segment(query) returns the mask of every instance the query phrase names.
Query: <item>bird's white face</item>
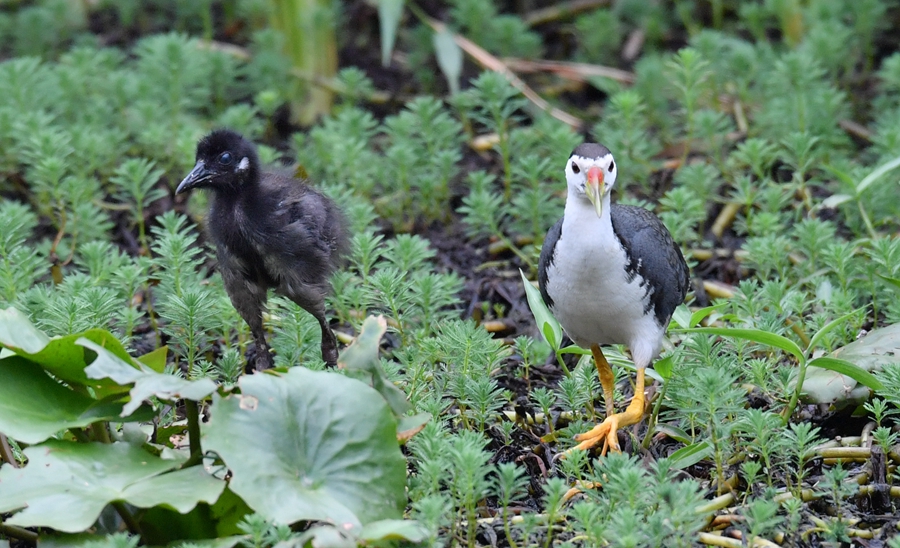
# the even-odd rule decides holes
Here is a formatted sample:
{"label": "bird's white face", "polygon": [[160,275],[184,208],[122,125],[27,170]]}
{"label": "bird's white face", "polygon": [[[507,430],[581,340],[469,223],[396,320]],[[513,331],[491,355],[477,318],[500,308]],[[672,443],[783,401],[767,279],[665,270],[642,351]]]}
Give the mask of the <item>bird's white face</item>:
{"label": "bird's white face", "polygon": [[568,160],[565,171],[569,190],[579,196],[589,200],[594,207],[598,216],[602,216],[604,201],[615,184],[617,168],[611,152],[600,157],[590,158],[574,154]]}

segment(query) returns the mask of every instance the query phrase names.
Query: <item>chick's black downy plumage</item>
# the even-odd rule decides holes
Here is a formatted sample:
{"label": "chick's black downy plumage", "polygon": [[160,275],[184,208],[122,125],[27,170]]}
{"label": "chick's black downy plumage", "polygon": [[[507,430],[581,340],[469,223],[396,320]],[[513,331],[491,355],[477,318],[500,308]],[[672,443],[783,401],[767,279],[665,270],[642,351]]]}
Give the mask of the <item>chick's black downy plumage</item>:
{"label": "chick's black downy plumage", "polygon": [[254,145],[234,131],[224,129],[214,131],[198,142],[195,166],[177,188],[176,194],[195,188],[206,188],[212,192],[208,223],[209,232],[216,245],[220,272],[227,292],[234,306],[250,327],[257,346],[255,366],[257,370],[272,368],[273,362],[263,328],[262,317],[269,287],[289,298],[314,316],[320,324],[322,335],[321,349],[323,360],[333,367],[337,361],[337,343],[325,317],[324,300],[330,288],[329,277],[339,265],[348,246],[344,216],[334,203],[302,181],[285,174],[261,171]]}

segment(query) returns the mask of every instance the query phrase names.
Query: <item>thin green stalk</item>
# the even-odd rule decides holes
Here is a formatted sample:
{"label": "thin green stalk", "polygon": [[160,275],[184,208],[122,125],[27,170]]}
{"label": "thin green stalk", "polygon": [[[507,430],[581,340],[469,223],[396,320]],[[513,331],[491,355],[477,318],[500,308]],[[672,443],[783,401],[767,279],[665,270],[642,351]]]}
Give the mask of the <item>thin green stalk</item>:
{"label": "thin green stalk", "polygon": [[860,199],[857,199],[857,205],[870,237],[873,239],[877,239],[878,237],[873,225]]}
{"label": "thin green stalk", "polygon": [[214,33],[212,15],[212,2],[207,2],[205,9],[202,10],[202,22],[204,39],[211,42],[214,37]]}
{"label": "thin green stalk", "polygon": [[[188,431],[190,454],[189,461],[190,465],[199,464],[202,460],[202,449],[200,443],[200,430],[199,407],[197,402],[192,400],[184,400],[185,410],[188,423]],[[186,462],[184,467],[189,466]]]}
{"label": "thin green stalk", "polygon": [[788,405],[782,413],[782,419],[783,425],[787,425],[797,405],[802,388],[805,380],[807,365],[805,357],[799,357],[799,369],[796,387],[795,387]]}
{"label": "thin green stalk", "polygon": [[[271,26],[283,34],[285,54],[290,58],[293,70],[328,80],[333,79],[337,72],[337,43],[334,25],[332,19],[332,12],[335,6],[332,0],[275,0],[270,20]],[[332,90],[316,86],[303,85],[297,80],[292,91],[294,96],[290,98],[292,122],[302,125],[309,125],[330,111],[334,94]]]}
{"label": "thin green stalk", "polygon": [[69,431],[78,442],[84,443],[88,443],[92,440],[82,428],[70,428]]}
{"label": "thin green stalk", "polygon": [[104,421],[98,421],[91,424],[91,430],[94,440],[103,443],[108,444],[112,442],[109,433],[108,427],[108,423]]}
{"label": "thin green stalk", "polygon": [[141,530],[139,522],[123,502],[115,502],[110,503],[120,516],[130,532],[134,534],[141,535]]}
{"label": "thin green stalk", "polygon": [[500,149],[504,172],[504,198],[508,203],[511,198],[511,183],[512,179],[509,140],[509,133],[506,127],[506,120],[502,119],[498,114],[495,115],[495,122],[497,123],[499,140],[498,145]]}
{"label": "thin green stalk", "polygon": [[518,548],[518,547],[512,535],[510,524],[510,521],[508,517],[508,505],[504,503],[502,511],[502,516],[504,532],[506,536],[510,548]]}
{"label": "thin green stalk", "polygon": [[723,495],[726,486],[724,474],[722,452],[719,441],[715,432],[715,425],[710,423],[709,428],[711,440],[713,447],[714,460],[716,469],[716,473],[717,495]]}
{"label": "thin green stalk", "polygon": [[469,548],[476,548],[477,532],[477,522],[474,505],[467,503],[466,507],[467,527],[467,541]]}
{"label": "thin green stalk", "polygon": [[16,539],[17,539],[32,543],[36,543],[38,539],[38,534],[35,532],[17,526],[0,523],[0,534]]}
{"label": "thin green stalk", "polygon": [[646,450],[649,449],[655,427],[661,407],[663,401],[669,385],[668,379],[663,384],[657,396],[650,416],[648,420],[648,428],[641,445],[642,449]]}

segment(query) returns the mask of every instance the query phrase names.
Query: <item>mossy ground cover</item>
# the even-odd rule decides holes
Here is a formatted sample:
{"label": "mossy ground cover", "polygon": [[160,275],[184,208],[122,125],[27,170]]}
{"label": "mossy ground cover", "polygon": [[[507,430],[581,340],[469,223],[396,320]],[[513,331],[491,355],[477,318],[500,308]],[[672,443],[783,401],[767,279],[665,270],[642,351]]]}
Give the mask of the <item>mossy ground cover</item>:
{"label": "mossy ground cover", "polygon": [[[301,69],[290,56],[305,47],[272,22],[273,11],[294,4],[250,0],[74,2],[50,0],[0,6],[0,310],[0,375],[3,463],[0,476],[21,498],[0,498],[2,533],[15,547],[29,544],[119,546],[201,543],[224,546],[376,545],[609,546],[897,546],[897,448],[900,255],[900,62],[897,6],[887,1],[643,2],[321,2],[305,7],[320,29],[333,26],[338,71],[334,76]],[[691,263],[693,289],[669,330],[673,344],[657,367],[646,421],[620,436],[624,454],[556,456],[604,414],[602,396],[590,357],[550,347],[528,304],[522,278],[533,280],[544,234],[563,211],[563,165],[573,147],[586,139],[603,142],[620,165],[617,201],[650,207],[663,219]],[[279,375],[241,378],[252,338],[226,297],[204,229],[205,196],[175,197],[174,188],[191,167],[196,139],[218,125],[232,127],[259,143],[262,161],[307,176],[346,210],[354,237],[346,268],[335,275],[327,312],[345,350],[342,372],[321,372],[317,323],[292,303],[273,296],[267,320]],[[63,484],[26,473],[34,463],[70,470],[106,490],[72,495],[81,514],[65,514],[29,487]],[[620,408],[632,394],[628,354],[611,348]],[[331,460],[293,453],[318,428],[328,430]],[[296,125],[324,97],[327,110],[309,127]],[[378,482],[381,512],[363,494],[366,477]],[[394,429],[404,440],[406,482],[393,436]],[[319,386],[341,386],[354,396],[340,408],[341,394]],[[144,458],[155,470],[142,476],[130,465]],[[333,469],[351,470],[360,477],[340,482]],[[365,452],[353,447],[353,435],[370,440]],[[258,429],[247,425],[247,409],[257,410]],[[115,478],[96,472],[118,461]],[[381,40],[391,28],[396,39],[391,50]]]}

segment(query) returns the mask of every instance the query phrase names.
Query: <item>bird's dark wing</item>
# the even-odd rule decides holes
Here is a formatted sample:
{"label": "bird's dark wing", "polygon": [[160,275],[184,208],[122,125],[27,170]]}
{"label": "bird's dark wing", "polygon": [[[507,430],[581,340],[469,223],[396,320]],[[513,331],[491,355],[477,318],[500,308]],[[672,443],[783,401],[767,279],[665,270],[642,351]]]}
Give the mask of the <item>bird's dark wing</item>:
{"label": "bird's dark wing", "polygon": [[659,324],[663,326],[667,325],[676,307],[683,302],[690,286],[690,273],[680,249],[663,223],[655,214],[641,207],[613,204],[611,208],[611,219],[614,231],[624,247],[628,261],[626,265],[627,275],[631,280],[637,275],[647,284],[650,295],[647,313],[652,309]]}
{"label": "bird's dark wing", "polygon": [[265,210],[260,212],[266,225],[260,245],[267,260],[279,260],[294,270],[308,283],[323,283],[338,266],[348,247],[344,218],[341,212],[333,202],[301,181],[287,175],[269,172],[265,174],[261,183],[260,193],[264,196]]}
{"label": "bird's dark wing", "polygon": [[560,237],[564,218],[560,218],[549,230],[544,240],[539,260],[538,271],[538,279],[540,292],[545,303],[550,307],[554,305],[553,300],[548,293],[547,288],[547,270],[554,260],[555,256],[556,245]]}

